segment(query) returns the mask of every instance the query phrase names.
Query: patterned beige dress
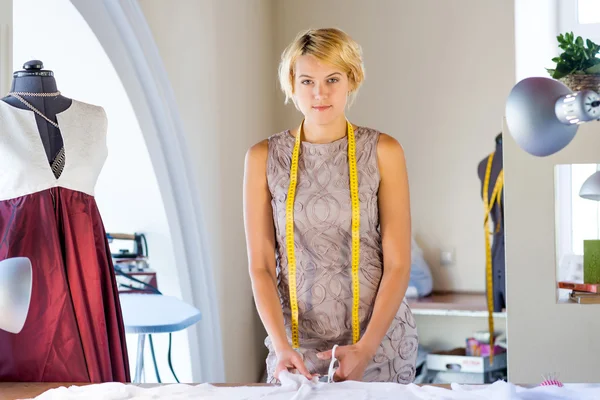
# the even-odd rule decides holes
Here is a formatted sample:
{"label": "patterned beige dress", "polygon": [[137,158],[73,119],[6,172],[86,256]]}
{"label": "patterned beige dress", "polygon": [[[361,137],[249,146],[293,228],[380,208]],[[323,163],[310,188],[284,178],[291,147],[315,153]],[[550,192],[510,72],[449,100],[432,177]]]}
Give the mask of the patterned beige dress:
{"label": "patterned beige dress", "polygon": [[[347,152],[348,142],[346,137],[325,145],[302,142],[300,155],[295,205],[295,228],[300,351],[310,372],[326,375],[330,362],[316,358],[318,352],[331,349],[334,344],[345,345],[352,343],[351,236],[351,209]],[[379,228],[378,199],[379,175],[376,150],[380,132],[360,126],[355,132],[361,218],[360,223],[360,300],[359,317],[362,336],[370,319],[383,270],[382,242]],[[285,236],[286,215],[285,210],[292,150],[295,140],[288,130],[270,137],[267,165],[268,186],[272,196],[272,205],[276,236],[276,260],[279,292],[288,339],[291,344],[291,317],[289,299],[287,259]],[[405,299],[398,310],[392,324],[365,372],[363,380],[408,383],[414,381],[418,342],[416,323]],[[275,382],[276,356],[270,338],[266,337],[265,344],[269,350],[267,361],[267,382]]]}

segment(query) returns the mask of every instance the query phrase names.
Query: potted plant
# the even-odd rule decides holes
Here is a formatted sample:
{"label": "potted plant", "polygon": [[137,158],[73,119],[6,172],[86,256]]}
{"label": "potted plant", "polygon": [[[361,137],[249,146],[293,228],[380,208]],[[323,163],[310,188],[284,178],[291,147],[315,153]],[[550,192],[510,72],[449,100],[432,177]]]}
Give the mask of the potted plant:
{"label": "potted plant", "polygon": [[559,56],[552,59],[556,64],[555,69],[547,69],[551,77],[562,82],[573,91],[592,90],[596,92],[600,92],[600,60],[597,56],[600,50],[600,46],[588,39],[584,40],[581,36],[575,37],[572,31],[557,36],[559,47],[563,51]]}

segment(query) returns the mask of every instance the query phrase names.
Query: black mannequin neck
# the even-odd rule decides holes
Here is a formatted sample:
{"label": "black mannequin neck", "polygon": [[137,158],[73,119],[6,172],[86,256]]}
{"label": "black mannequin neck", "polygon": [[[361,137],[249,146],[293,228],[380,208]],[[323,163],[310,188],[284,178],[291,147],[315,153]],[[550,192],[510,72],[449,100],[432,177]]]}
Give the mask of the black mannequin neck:
{"label": "black mannequin neck", "polygon": [[[11,87],[11,92],[32,93],[57,93],[58,91],[56,80],[53,76],[46,76],[24,75],[17,76],[15,72]],[[67,109],[71,105],[72,100],[61,95],[45,98],[24,96],[22,97],[43,113],[50,118],[54,118],[54,115]],[[15,107],[23,109],[29,108],[14,96],[8,95],[1,100]]]}
{"label": "black mannequin neck", "polygon": [[500,133],[495,137],[495,141],[496,145],[502,145],[502,133]]}
{"label": "black mannequin neck", "polygon": [[[54,93],[59,92],[53,71],[44,69],[43,63],[38,60],[29,60],[23,66],[23,70],[17,71],[13,73],[13,79],[10,92],[31,93]],[[59,113],[67,109],[71,104],[71,100],[61,95],[50,98],[43,98],[39,97],[23,96],[26,100],[43,113],[53,120],[55,114]],[[1,99],[5,102],[15,107],[25,109],[28,107],[14,96],[9,95]],[[39,119],[41,125],[43,120]]]}
{"label": "black mannequin neck", "polygon": [[58,91],[53,71],[44,69],[43,62],[39,60],[30,60],[23,64],[23,70],[17,71],[13,73],[13,79],[11,87],[11,92],[44,93],[54,93]]}
{"label": "black mannequin neck", "polygon": [[[23,69],[14,73],[11,88],[11,92],[32,93],[54,93],[58,92],[57,84],[52,71],[43,69],[43,63],[38,60],[32,60],[25,63]],[[52,162],[63,146],[63,141],[59,129],[49,123],[42,117],[33,112],[27,105],[22,102],[16,96],[8,95],[0,100],[16,108],[30,110],[34,117],[37,125],[41,140],[45,148],[48,161]],[[57,123],[56,115],[68,109],[72,104],[72,100],[61,95],[48,97],[41,97],[22,95],[21,97],[49,119]]]}
{"label": "black mannequin neck", "polygon": [[51,93],[58,92],[58,90],[55,78],[52,76],[14,76],[11,87],[11,92],[19,92],[42,93]]}

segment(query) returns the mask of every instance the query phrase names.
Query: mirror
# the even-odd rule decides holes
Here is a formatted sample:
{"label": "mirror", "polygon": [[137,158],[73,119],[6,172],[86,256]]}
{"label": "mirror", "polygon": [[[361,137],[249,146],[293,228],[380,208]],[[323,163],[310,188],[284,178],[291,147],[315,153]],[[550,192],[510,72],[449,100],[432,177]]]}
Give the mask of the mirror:
{"label": "mirror", "polygon": [[[586,182],[586,192],[594,189],[589,187],[592,179],[588,180],[593,174],[600,170],[600,164],[562,164],[555,167],[555,214],[557,298],[559,302],[568,302],[571,289],[558,289],[558,282],[567,281],[571,282],[584,283],[584,247],[585,243],[593,249],[594,243],[588,241],[600,239],[600,202],[581,197],[582,188]],[[586,248],[586,252],[591,251]]]}

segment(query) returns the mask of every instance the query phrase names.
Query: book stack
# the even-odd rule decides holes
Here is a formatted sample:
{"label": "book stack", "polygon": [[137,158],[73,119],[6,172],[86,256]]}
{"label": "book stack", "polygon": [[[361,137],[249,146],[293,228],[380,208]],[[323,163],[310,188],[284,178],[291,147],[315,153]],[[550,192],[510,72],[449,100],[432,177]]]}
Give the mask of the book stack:
{"label": "book stack", "polygon": [[558,281],[558,288],[563,289],[572,290],[569,294],[569,300],[581,304],[600,304],[600,284],[582,283],[573,282],[565,281]]}

